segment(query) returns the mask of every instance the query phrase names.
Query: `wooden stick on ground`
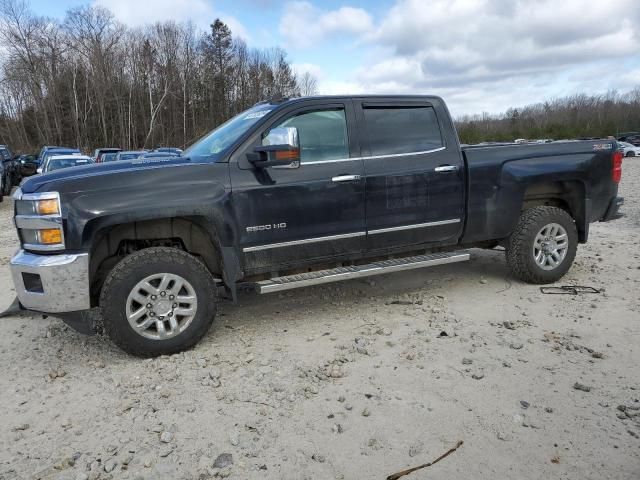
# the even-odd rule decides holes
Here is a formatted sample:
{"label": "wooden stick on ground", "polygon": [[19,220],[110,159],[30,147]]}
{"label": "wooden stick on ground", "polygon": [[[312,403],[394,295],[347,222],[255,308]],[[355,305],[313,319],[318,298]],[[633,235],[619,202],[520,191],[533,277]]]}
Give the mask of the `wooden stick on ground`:
{"label": "wooden stick on ground", "polygon": [[443,459],[454,452],[463,445],[463,441],[461,440],[455,446],[433,461],[422,465],[405,470],[396,473],[388,476],[385,480],[396,480],[417,470],[431,466]]}

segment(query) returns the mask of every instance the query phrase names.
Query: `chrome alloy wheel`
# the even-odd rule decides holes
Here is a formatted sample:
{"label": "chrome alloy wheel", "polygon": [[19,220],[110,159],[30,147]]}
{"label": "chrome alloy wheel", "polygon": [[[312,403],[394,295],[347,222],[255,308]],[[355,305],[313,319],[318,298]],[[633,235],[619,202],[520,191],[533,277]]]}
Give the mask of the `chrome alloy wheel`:
{"label": "chrome alloy wheel", "polygon": [[568,248],[568,236],[566,230],[560,225],[556,223],[551,223],[543,227],[538,233],[535,238],[533,246],[533,256],[537,265],[544,270],[553,270],[561,264],[567,254]]}
{"label": "chrome alloy wheel", "polygon": [[148,339],[161,340],[172,338],[187,329],[196,315],[197,307],[197,297],[193,286],[185,279],[178,275],[167,273],[158,273],[147,277],[136,284],[128,296],[126,306],[126,315],[129,323],[135,332]]}

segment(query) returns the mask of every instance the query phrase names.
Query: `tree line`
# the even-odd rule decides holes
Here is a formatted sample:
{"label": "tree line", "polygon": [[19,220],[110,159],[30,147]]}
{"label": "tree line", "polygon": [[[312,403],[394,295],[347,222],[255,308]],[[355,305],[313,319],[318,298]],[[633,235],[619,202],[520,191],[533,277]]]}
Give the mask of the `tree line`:
{"label": "tree line", "polygon": [[519,108],[512,108],[501,114],[495,115],[486,114],[462,116],[456,119],[456,126],[462,143],[472,144],[487,141],[512,141],[517,138],[534,139],[569,139],[585,137],[605,138],[610,135],[618,137],[621,133],[640,130],[640,85],[630,91],[622,94],[615,91],[610,91],[601,95],[592,95],[580,94],[556,99]]}
{"label": "tree line", "polygon": [[[161,22],[138,28],[128,27],[118,22],[110,11],[94,5],[70,9],[62,21],[33,14],[25,0],[0,0],[0,141],[19,151],[33,151],[45,144],[77,146],[87,151],[99,146],[118,146],[125,149],[152,148],[156,146],[186,146],[232,116],[261,100],[282,96],[311,95],[317,93],[317,80],[308,73],[298,76],[294,73],[284,50],[277,48],[264,49],[250,48],[217,18],[207,31],[200,31],[192,23]],[[640,129],[640,90],[639,86],[624,94],[612,91],[602,95],[576,95],[508,110],[501,114],[466,115],[455,119],[461,142],[510,141],[517,139],[603,137]]]}
{"label": "tree line", "polygon": [[77,146],[86,150],[101,146],[118,146],[125,149],[152,148],[156,146],[186,146],[230,117],[264,99],[316,93],[316,80],[307,73],[298,79],[281,48],[260,49],[249,48],[243,40],[233,35],[229,27],[219,19],[214,20],[208,31],[199,31],[192,23],[160,22],[140,28],[130,28],[118,22],[110,11],[94,5],[70,9],[62,22],[34,14],[25,0],[0,0],[0,143],[6,143],[20,151],[33,151],[45,144]]}

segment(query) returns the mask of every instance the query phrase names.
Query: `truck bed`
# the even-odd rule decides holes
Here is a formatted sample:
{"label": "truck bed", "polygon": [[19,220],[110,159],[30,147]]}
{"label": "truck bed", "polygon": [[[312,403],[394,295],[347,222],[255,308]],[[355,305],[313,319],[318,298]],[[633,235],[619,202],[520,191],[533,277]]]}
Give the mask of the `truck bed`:
{"label": "truck bed", "polygon": [[[598,140],[558,142],[543,144],[509,144],[466,146],[461,148],[467,171],[466,181],[467,201],[467,221],[463,235],[463,244],[481,240],[505,238],[513,228],[525,198],[552,192],[565,202],[571,202],[571,197],[583,192],[587,198],[587,211],[583,213],[578,226],[582,241],[586,240],[588,223],[602,219],[607,210],[609,201],[617,192],[617,184],[611,181],[612,155],[616,147],[615,140]],[[529,189],[527,185],[537,183],[536,190]],[[547,181],[551,172],[554,182]],[[544,187],[540,186],[540,179],[544,179]],[[546,188],[548,192],[542,192],[540,188]]]}

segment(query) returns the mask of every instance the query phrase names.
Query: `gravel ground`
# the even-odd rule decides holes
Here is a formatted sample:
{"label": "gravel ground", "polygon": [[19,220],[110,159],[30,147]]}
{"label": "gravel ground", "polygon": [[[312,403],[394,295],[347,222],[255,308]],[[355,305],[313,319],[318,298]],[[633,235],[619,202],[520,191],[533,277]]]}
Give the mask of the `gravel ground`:
{"label": "gravel ground", "polygon": [[[79,335],[54,318],[26,317],[0,318],[0,479],[185,479],[219,477],[243,479],[382,479],[394,472],[433,460],[463,439],[464,445],[445,460],[406,479],[640,479],[640,159],[625,159],[621,192],[626,198],[625,217],[609,224],[593,224],[589,244],[580,246],[575,264],[562,283],[594,286],[604,293],[577,296],[543,295],[538,288],[511,279],[500,251],[475,251],[471,262],[298,290],[280,296],[241,295],[240,305],[224,304],[211,331],[194,350],[148,361],[126,356],[104,338]],[[0,207],[0,267],[1,309],[14,299],[8,263],[18,245],[11,222],[12,204],[8,198]]]}

